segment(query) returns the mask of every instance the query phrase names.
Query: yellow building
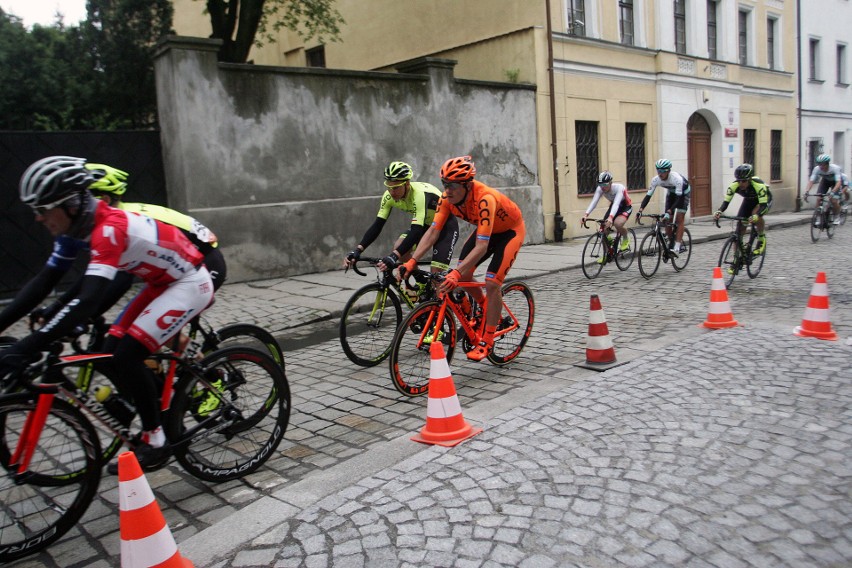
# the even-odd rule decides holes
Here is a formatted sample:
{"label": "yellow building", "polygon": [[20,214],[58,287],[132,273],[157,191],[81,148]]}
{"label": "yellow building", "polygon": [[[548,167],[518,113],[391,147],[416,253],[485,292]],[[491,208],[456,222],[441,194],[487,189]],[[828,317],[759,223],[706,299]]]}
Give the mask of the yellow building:
{"label": "yellow building", "polygon": [[[719,204],[725,187],[733,180],[733,169],[742,162],[754,163],[757,175],[772,184],[776,211],[795,208],[797,160],[795,2],[782,0],[408,0],[336,0],[335,5],[346,21],[339,41],[320,45],[315,41],[303,42],[293,32],[281,32],[276,42],[254,50],[250,58],[257,64],[390,71],[402,63],[424,55],[458,60],[454,73],[457,78],[536,84],[539,143],[539,182],[542,187],[546,238],[558,240],[581,233],[578,221],[594,191],[597,172],[606,169],[633,191],[634,203],[643,197],[658,158],[670,158],[675,170],[687,176],[692,187],[692,216],[709,215]],[[182,35],[209,36],[210,24],[199,0],[175,0],[175,30]],[[665,197],[657,192],[648,211],[658,208]]]}

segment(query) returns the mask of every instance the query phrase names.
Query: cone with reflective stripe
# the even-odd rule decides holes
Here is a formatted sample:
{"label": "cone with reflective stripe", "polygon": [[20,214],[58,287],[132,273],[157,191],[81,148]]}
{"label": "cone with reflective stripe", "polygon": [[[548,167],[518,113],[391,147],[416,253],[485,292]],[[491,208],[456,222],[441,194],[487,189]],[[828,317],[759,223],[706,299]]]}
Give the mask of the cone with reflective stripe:
{"label": "cone with reflective stripe", "polygon": [[590,311],[586,353],[586,363],[590,365],[607,365],[615,362],[616,358],[613,343],[609,335],[607,324],[598,294],[592,294],[590,301]]}
{"label": "cone with reflective stripe", "polygon": [[796,335],[804,337],[814,337],[819,339],[836,341],[838,337],[829,320],[829,302],[826,272],[818,272],[804,315],[801,325],[793,329]]}
{"label": "cone with reflective stripe", "polygon": [[131,452],[124,452],[119,457],[118,463],[119,475],[120,530],[121,540],[121,568],[193,568],[193,564],[179,553],[175,541],[150,488],[135,455]]}
{"label": "cone with reflective stripe", "polygon": [[430,352],[431,359],[426,424],[419,433],[411,437],[412,440],[423,443],[451,447],[482,432],[482,428],[475,428],[465,421],[447,361],[445,355],[442,343],[437,340],[431,343]]}
{"label": "cone with reflective stripe", "polygon": [[710,297],[709,311],[706,319],[701,325],[706,328],[717,329],[734,327],[740,324],[733,317],[721,268],[717,266],[714,269]]}

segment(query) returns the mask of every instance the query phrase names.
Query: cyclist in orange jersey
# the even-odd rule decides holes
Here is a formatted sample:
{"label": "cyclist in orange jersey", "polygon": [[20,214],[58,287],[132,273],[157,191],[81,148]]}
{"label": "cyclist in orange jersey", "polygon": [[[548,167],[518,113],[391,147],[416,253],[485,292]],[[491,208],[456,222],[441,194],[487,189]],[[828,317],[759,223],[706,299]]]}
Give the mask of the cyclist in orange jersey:
{"label": "cyclist in orange jersey", "polygon": [[494,337],[502,309],[502,284],[517,255],[525,236],[525,225],[519,207],[506,196],[495,189],[475,180],[476,167],[469,155],[449,159],[443,164],[440,174],[445,191],[439,204],[431,226],[422,237],[410,260],[403,265],[401,273],[413,271],[420,256],[429,250],[446,222],[452,215],[473,224],[476,228],[462,248],[458,265],[448,273],[439,291],[447,293],[456,287],[459,281],[470,281],[477,266],[491,257],[485,276],[485,316],[486,323],[484,335],[479,344],[466,355],[469,359],[479,361],[486,357],[493,347]]}

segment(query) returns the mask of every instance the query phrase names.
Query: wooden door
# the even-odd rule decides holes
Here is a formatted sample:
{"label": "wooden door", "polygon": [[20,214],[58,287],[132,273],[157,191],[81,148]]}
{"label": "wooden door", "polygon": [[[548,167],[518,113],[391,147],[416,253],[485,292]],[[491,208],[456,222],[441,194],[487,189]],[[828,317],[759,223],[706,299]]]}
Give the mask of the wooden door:
{"label": "wooden door", "polygon": [[687,125],[688,135],[687,139],[688,149],[688,167],[689,171],[687,175],[691,188],[691,199],[692,217],[708,215],[712,212],[712,184],[710,163],[711,159],[711,128],[705,119],[696,113],[689,120]]}

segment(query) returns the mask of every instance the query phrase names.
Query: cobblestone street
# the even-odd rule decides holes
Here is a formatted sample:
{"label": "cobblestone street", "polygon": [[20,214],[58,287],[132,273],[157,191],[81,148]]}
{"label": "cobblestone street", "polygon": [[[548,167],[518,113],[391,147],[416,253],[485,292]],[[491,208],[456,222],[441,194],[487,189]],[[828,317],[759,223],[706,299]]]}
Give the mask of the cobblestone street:
{"label": "cobblestone street", "polygon": [[[678,274],[665,264],[651,280],[643,279],[635,264],[625,273],[610,264],[591,282],[576,268],[529,279],[536,301],[536,325],[521,358],[505,368],[467,361],[460,352],[450,365],[465,417],[486,431],[454,449],[420,446],[406,438],[424,425],[426,399],[404,398],[393,389],[386,364],[368,369],[356,367],[342,353],[333,320],[290,330],[280,339],[302,347],[287,351],[287,374],[294,398],[290,424],[277,455],[246,479],[212,487],[185,474],[176,463],[147,476],[182,552],[199,566],[699,566],[842,566],[852,562],[852,506],[850,502],[850,437],[852,300],[845,283],[852,280],[852,231],[843,226],[832,241],[810,242],[807,225],[770,231],[766,264],[756,280],[740,274],[728,292],[732,311],[742,327],[711,332],[698,326],[707,315],[712,272],[722,247],[721,239],[695,245],[688,269]],[[79,526],[49,550],[12,566],[119,566],[116,479],[106,477],[99,496]],[[599,294],[620,365],[602,373],[574,366],[585,358],[590,294]],[[800,324],[817,271],[827,271],[832,323],[841,341],[827,342],[793,336],[792,329]],[[226,287],[218,302],[224,306],[233,301]]]}

